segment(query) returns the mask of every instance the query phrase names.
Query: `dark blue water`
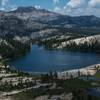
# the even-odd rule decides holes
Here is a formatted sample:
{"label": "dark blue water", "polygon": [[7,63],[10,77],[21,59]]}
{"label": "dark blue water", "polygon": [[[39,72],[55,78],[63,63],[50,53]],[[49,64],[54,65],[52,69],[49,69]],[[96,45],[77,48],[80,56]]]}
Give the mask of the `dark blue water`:
{"label": "dark blue water", "polygon": [[24,56],[17,59],[16,59],[9,61],[9,65],[14,66],[14,67],[23,71],[32,72],[42,72],[55,71],[59,71],[73,69],[78,68],[85,67],[89,65],[95,64],[100,62],[100,55],[95,54],[91,53],[77,53],[73,52],[57,51],[51,51],[43,49],[43,48],[36,45],[33,45],[31,51]]}

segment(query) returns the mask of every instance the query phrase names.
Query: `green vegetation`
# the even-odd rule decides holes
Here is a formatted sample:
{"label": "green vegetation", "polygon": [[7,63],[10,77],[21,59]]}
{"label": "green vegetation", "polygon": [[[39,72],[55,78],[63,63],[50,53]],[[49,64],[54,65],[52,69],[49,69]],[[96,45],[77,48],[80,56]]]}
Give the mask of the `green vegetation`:
{"label": "green vegetation", "polygon": [[95,75],[96,78],[100,78],[100,71],[98,71]]}
{"label": "green vegetation", "polygon": [[34,98],[37,98],[35,97],[47,94],[47,90],[42,88],[38,89],[28,90],[30,91],[20,93],[13,96],[14,100],[34,100]]}
{"label": "green vegetation", "polygon": [[67,50],[74,51],[87,52],[93,52],[100,53],[100,43],[97,41],[91,41],[91,44],[89,44],[86,42],[83,44],[79,44],[78,46],[75,42],[71,43],[64,48],[62,49]]}
{"label": "green vegetation", "polygon": [[[5,39],[6,43],[3,42],[1,42],[1,44],[0,44],[0,53],[2,55],[3,58],[13,58],[25,54],[30,49],[30,44],[29,43],[21,43],[21,42],[12,39],[8,39],[9,38]],[[6,44],[6,43],[8,43]]]}
{"label": "green vegetation", "polygon": [[30,91],[20,93],[13,96],[13,98],[16,98],[13,100],[35,100],[33,99],[39,96],[48,95],[50,96],[55,95],[59,95],[63,93],[64,93],[64,89],[54,89],[42,88],[42,87],[38,89],[28,90]]}
{"label": "green vegetation", "polygon": [[[41,75],[41,82],[46,83],[47,82],[48,83],[53,82],[51,83],[56,83],[57,87],[61,87],[68,90],[81,89],[90,88],[94,86],[91,85],[91,81],[84,81],[81,79],[71,77],[70,79],[65,80],[61,80],[57,79],[57,73],[56,72],[54,73],[50,72],[49,74]],[[86,77],[87,77],[87,76],[86,75]]]}
{"label": "green vegetation", "polygon": [[[25,92],[23,92],[15,95],[14,94],[12,98],[15,100],[35,100],[33,99],[39,96],[48,95],[50,96],[55,95],[59,95],[65,92],[64,90],[60,89],[55,89],[51,90],[47,89],[49,90],[45,89],[41,88],[42,89],[36,89]],[[100,97],[97,97],[86,94],[84,91],[78,90],[77,91],[73,91],[74,96],[72,100],[100,100]]]}
{"label": "green vegetation", "polygon": [[93,96],[88,94],[83,90],[84,91],[80,90],[77,90],[73,91],[73,96],[74,96],[73,100],[100,100],[100,97]]}
{"label": "green vegetation", "polygon": [[[98,100],[100,99],[99,97],[94,97],[94,96],[87,94],[88,93],[84,91],[90,88],[91,88],[95,87],[91,84],[91,81],[85,81],[81,79],[71,77],[71,79],[63,80],[61,80],[57,79],[57,74],[56,72],[52,73],[54,72],[50,72],[46,74],[43,74],[39,77],[38,77],[41,81],[40,80],[40,84],[47,83],[51,83],[51,85],[49,86],[42,86],[38,88],[34,89],[28,90],[24,92],[19,93],[12,96],[11,95],[12,99],[17,100],[35,100],[33,99],[39,96],[48,95],[50,98],[53,95],[60,95],[64,93],[69,94],[67,93],[72,93],[74,97],[72,100],[93,100],[95,99],[93,98],[97,98],[95,100]],[[6,82],[1,86],[0,87],[0,91],[5,91],[3,92],[7,91],[8,92],[14,90],[24,89],[30,87],[32,87],[36,85],[36,82],[31,82],[27,81],[24,83],[22,83],[22,78],[19,78],[18,83],[18,85],[14,85],[13,86],[12,81],[10,83]],[[29,74],[25,73],[19,71],[19,76],[30,76]],[[35,80],[34,78],[33,76],[33,80]],[[54,88],[50,88],[52,87],[54,86]],[[98,75],[97,73],[96,75]]]}
{"label": "green vegetation", "polygon": [[27,80],[29,79],[25,80],[24,84],[23,81],[23,80],[24,79],[20,78],[19,77],[18,84],[13,84],[13,83],[12,79],[10,82],[5,81],[5,83],[1,84],[0,89],[0,91],[7,92],[9,92],[15,90],[22,89],[35,86],[36,84],[37,83]]}
{"label": "green vegetation", "polygon": [[[89,41],[92,43],[90,44],[87,42],[82,43],[84,44],[80,44],[76,45],[78,44],[74,42],[70,42],[69,44],[65,44],[67,45],[63,48],[61,49],[67,51],[72,51],[85,52],[91,52],[100,53],[100,44],[97,40],[91,41],[93,40]],[[75,37],[70,37],[67,39],[60,39],[60,40],[56,38],[47,40],[45,39],[44,41],[40,40],[38,44],[41,45],[42,45],[47,49],[57,49],[55,48],[63,44],[60,43],[64,42],[68,42],[66,41],[71,40],[77,38],[77,36],[73,36]],[[54,48],[53,45],[56,44],[56,45]]]}
{"label": "green vegetation", "polygon": [[89,95],[83,90],[90,88],[88,87],[92,87],[90,84],[90,82],[85,82],[81,80],[75,79],[71,79],[67,80],[56,80],[56,84],[57,84],[56,88],[52,89],[51,89],[48,87],[41,87],[37,89],[33,89],[26,92],[24,92],[17,94],[13,96],[14,100],[28,100],[26,99],[31,100],[35,100],[33,99],[39,96],[49,95],[50,98],[52,95],[61,95],[63,93],[67,93],[65,94],[69,93],[73,93],[73,97],[74,96],[72,100],[94,100],[94,99],[95,98],[95,100],[99,100],[100,100],[100,98],[98,97],[94,97],[95,96]]}
{"label": "green vegetation", "polygon": [[63,87],[63,88],[68,90],[69,91],[73,90],[71,91],[78,89],[84,89],[93,87],[91,84],[91,82],[87,82],[76,78],[77,79],[73,79],[63,80],[58,80],[56,83],[58,88],[59,87]]}
{"label": "green vegetation", "polygon": [[57,73],[56,72],[52,73],[54,72],[50,72],[46,74],[41,74],[40,78],[42,83],[53,83],[57,78]]}
{"label": "green vegetation", "polygon": [[[60,36],[49,39],[41,40],[43,39],[38,40],[38,45],[42,45],[43,46],[47,49],[54,49],[52,46],[55,44],[59,45],[57,46],[61,45],[62,42],[66,41],[77,38],[77,37],[81,37],[79,35],[75,35],[71,36],[69,34],[70,37],[62,39],[60,39],[61,37]],[[64,36],[67,37],[67,35]]]}

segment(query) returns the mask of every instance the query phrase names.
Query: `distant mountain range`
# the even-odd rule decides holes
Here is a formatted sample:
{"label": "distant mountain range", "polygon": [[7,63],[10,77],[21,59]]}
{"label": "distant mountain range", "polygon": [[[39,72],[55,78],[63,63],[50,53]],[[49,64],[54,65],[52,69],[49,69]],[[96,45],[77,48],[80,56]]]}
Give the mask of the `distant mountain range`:
{"label": "distant mountain range", "polygon": [[0,11],[0,36],[4,36],[8,34],[17,35],[25,35],[30,36],[30,35],[35,33],[35,34],[39,32],[41,33],[45,30],[48,35],[49,33],[48,29],[49,30],[50,28],[50,33],[55,34],[56,31],[56,34],[60,32],[60,33],[64,34],[63,30],[61,29],[65,29],[65,31],[69,29],[74,30],[81,30],[87,32],[87,30],[91,30],[89,31],[96,33],[100,32],[100,18],[97,17],[92,15],[90,16],[85,16],[73,17],[65,15],[63,15],[52,12],[42,9],[37,9],[33,7],[20,7],[16,9],[16,10],[8,12]]}

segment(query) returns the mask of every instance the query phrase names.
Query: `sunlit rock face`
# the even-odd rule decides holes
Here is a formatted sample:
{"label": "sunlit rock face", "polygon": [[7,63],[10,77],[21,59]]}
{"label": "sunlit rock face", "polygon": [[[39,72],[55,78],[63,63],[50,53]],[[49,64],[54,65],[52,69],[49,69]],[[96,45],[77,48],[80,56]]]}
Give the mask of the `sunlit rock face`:
{"label": "sunlit rock face", "polygon": [[[65,15],[63,15],[52,12],[42,9],[37,9],[33,7],[20,7],[16,9],[17,10],[6,12],[0,11],[0,35],[12,34],[14,35],[18,34],[16,35],[30,35],[32,33],[40,31],[44,29],[45,28],[52,28],[50,29],[55,28],[59,31],[58,29],[63,28],[82,29],[84,30],[93,29],[97,31],[98,30],[100,30],[100,18],[98,18],[94,16],[86,16],[72,17]],[[63,33],[63,31],[60,32]]]}

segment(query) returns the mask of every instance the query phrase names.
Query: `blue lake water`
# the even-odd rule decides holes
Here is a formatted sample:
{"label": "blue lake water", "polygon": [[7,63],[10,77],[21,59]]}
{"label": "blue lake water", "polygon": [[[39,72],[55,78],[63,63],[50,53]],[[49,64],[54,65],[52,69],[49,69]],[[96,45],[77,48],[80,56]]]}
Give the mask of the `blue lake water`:
{"label": "blue lake water", "polygon": [[72,52],[58,51],[56,50],[52,51],[43,49],[43,47],[40,47],[36,45],[33,45],[30,52],[29,51],[26,55],[16,59],[10,61],[7,63],[13,67],[14,65],[14,67],[23,71],[32,72],[42,72],[55,71],[59,71],[73,69],[78,68],[85,67],[89,65],[100,63],[100,55],[92,53],[86,53]]}

